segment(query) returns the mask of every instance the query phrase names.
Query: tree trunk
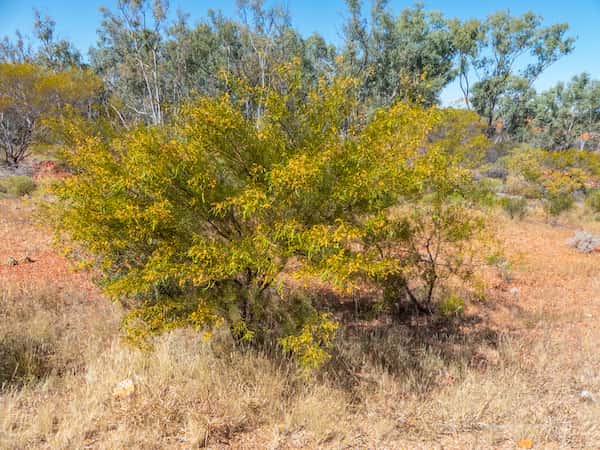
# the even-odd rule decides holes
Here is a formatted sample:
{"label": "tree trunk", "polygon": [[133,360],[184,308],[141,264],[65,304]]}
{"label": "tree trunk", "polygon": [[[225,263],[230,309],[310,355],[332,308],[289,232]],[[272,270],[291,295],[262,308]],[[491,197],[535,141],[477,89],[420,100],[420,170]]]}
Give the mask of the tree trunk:
{"label": "tree trunk", "polygon": [[401,314],[402,308],[401,306],[404,301],[408,300],[415,308],[419,314],[425,314],[430,315],[432,312],[430,308],[422,303],[411,290],[406,279],[400,275],[393,275],[386,280],[386,283],[392,292],[392,298],[395,303],[396,308],[399,315]]}

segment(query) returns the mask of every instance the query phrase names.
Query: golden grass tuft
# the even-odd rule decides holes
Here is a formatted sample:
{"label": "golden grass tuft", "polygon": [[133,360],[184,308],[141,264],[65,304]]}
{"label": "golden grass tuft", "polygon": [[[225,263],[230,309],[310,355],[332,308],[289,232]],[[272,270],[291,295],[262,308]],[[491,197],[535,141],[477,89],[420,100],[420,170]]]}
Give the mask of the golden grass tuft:
{"label": "golden grass tuft", "polygon": [[[184,448],[237,446],[242,448],[371,447],[445,448],[510,447],[522,437],[547,447],[591,448],[600,438],[600,409],[596,403],[579,398],[584,388],[596,396],[600,391],[600,356],[594,350],[600,332],[589,330],[576,339],[577,352],[570,351],[574,343],[548,330],[528,338],[470,335],[460,337],[442,332],[427,340],[406,328],[341,335],[335,358],[322,372],[308,379],[287,360],[251,350],[236,351],[225,334],[218,334],[209,341],[190,331],[181,330],[157,338],[153,351],[141,351],[125,344],[118,333],[120,310],[101,300],[91,301],[50,289],[46,292],[23,292],[23,297],[2,298],[2,325],[0,335],[3,351],[25,352],[34,363],[18,371],[17,378],[5,379],[0,399],[0,448]],[[127,395],[115,396],[115,388],[126,379],[136,387]]]}

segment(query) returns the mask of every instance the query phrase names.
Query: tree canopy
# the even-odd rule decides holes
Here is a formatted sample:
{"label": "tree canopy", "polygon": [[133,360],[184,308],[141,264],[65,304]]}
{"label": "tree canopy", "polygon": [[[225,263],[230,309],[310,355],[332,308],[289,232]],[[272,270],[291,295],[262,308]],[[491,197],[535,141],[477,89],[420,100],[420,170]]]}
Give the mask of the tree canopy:
{"label": "tree canopy", "polygon": [[16,64],[0,63],[0,155],[9,165],[18,165],[27,155],[33,143],[44,139],[48,131],[48,120],[62,114],[67,106],[84,114],[91,114],[94,100],[101,87],[101,81],[89,72],[76,69],[60,72],[54,72],[33,64]]}

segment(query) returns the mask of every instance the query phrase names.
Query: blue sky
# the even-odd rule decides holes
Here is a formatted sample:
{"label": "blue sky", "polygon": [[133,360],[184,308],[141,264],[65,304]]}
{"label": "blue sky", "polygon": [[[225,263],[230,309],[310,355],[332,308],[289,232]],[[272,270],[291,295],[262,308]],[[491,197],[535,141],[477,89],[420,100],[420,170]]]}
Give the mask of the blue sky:
{"label": "blue sky", "polygon": [[[571,27],[571,34],[577,38],[575,51],[562,59],[546,71],[536,82],[537,89],[546,89],[561,80],[566,80],[584,71],[600,79],[600,0],[530,0],[526,1],[510,0],[503,1],[487,0],[472,1],[448,0],[426,0],[426,8],[441,11],[448,17],[471,18],[481,18],[500,9],[508,9],[515,15],[531,10],[544,17],[545,23],[568,22]],[[84,52],[96,42],[96,30],[100,21],[99,6],[114,7],[115,0],[81,0],[77,1],[43,0],[0,0],[0,36],[12,35],[17,28],[27,34],[31,34],[32,12],[35,8],[55,19],[59,36],[70,39]],[[294,24],[305,36],[317,31],[332,42],[339,43],[343,22],[346,14],[343,0],[284,0],[291,12]],[[191,14],[192,22],[202,19],[209,8],[222,10],[227,16],[234,16],[236,12],[236,0],[197,0],[191,1],[171,0],[171,12],[180,9]],[[460,97],[457,86],[448,86],[442,96],[443,102],[447,104]],[[397,12],[414,3],[413,1],[390,0],[391,8]]]}

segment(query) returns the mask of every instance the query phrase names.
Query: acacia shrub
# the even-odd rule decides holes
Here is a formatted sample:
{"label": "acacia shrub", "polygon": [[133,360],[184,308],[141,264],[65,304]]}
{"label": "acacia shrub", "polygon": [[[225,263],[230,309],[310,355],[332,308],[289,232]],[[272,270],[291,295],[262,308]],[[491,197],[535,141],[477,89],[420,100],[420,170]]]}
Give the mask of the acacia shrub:
{"label": "acacia shrub", "polygon": [[513,174],[539,198],[546,213],[549,218],[556,218],[563,212],[571,209],[577,198],[576,193],[584,194],[593,190],[600,180],[600,157],[597,153],[572,149],[555,151],[523,146],[516,148],[505,158],[505,162]]}
{"label": "acacia shrub", "polygon": [[276,342],[298,355],[305,366],[322,364],[337,328],[333,317],[321,303],[290,295],[285,280],[290,277],[318,277],[347,292],[363,282],[384,288],[388,304],[397,310],[408,301],[422,311],[431,311],[438,283],[451,275],[467,276],[473,241],[483,229],[483,218],[473,208],[474,188],[472,170],[485,143],[472,115],[459,111],[426,109],[403,103],[368,114],[357,106],[354,81],[341,78],[320,82],[307,92],[292,89],[265,93],[265,113],[259,121],[244,115],[244,95],[201,98],[185,107],[176,119],[162,127],[142,127],[113,135],[91,134],[75,124],[68,130],[73,143],[63,154],[74,175],[55,184],[56,201],[50,208],[58,233],[69,235],[68,248],[99,270],[106,292],[132,306],[126,320],[131,338],[143,343],[145,336],[181,325],[207,329],[216,324],[226,323],[239,341]]}

